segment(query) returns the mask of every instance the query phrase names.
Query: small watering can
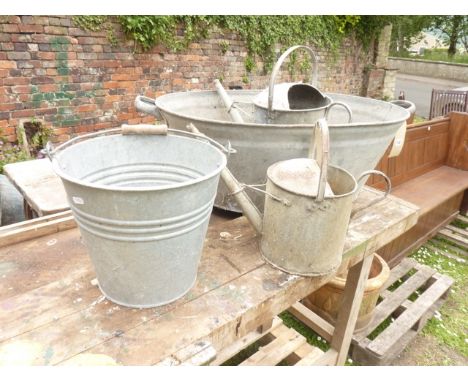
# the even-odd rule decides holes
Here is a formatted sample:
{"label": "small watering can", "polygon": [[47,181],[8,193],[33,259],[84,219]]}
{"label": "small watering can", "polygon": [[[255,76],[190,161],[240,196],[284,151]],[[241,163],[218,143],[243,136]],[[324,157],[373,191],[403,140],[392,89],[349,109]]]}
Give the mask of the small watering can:
{"label": "small watering can", "polygon": [[[300,158],[278,162],[270,166],[267,171],[266,191],[239,183],[226,167],[221,173],[221,178],[242,209],[245,215],[256,230],[261,235],[260,248],[263,258],[273,266],[289,273],[306,276],[320,276],[329,274],[337,269],[341,263],[346,233],[351,214],[353,199],[357,189],[357,180],[347,171],[337,166],[329,165],[329,141],[328,126],[325,119],[320,119],[315,126],[315,140],[309,156],[317,158]],[[244,190],[246,186],[266,194],[263,218]],[[387,183],[388,189],[384,197],[390,192],[390,181],[387,176],[379,171],[371,170],[362,174],[358,180],[372,173],[383,176]],[[192,132],[199,133],[193,125],[188,125]],[[364,208],[383,199],[377,198]]]}
{"label": "small watering can", "polygon": [[[349,115],[349,124],[352,119],[352,113],[349,107],[345,104],[341,102],[335,102],[329,97],[323,94],[316,88],[317,84],[318,70],[317,60],[314,52],[310,47],[299,45],[288,48],[280,57],[273,68],[269,84],[268,92],[262,92],[253,100],[254,108],[254,121],[257,123],[280,124],[314,124],[319,118],[326,117],[333,106],[341,106],[345,108]],[[304,49],[308,51],[313,61],[312,84],[296,83],[286,83],[275,85],[276,78],[281,66],[288,55],[298,49]],[[277,95],[274,101],[275,91]]]}

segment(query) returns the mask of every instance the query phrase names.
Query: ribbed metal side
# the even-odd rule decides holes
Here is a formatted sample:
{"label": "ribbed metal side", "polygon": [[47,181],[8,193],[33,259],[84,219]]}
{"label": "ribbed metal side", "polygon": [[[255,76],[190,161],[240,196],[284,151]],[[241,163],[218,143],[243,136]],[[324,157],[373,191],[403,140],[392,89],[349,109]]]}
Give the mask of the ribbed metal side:
{"label": "ribbed metal side", "polygon": [[168,163],[138,163],[134,164],[128,164],[102,168],[86,175],[81,180],[99,185],[127,187],[134,187],[140,185],[145,187],[180,183],[185,181],[203,176],[202,172],[184,166]]}
{"label": "ribbed metal side", "polygon": [[214,199],[200,207],[188,213],[164,219],[135,221],[127,221],[110,219],[94,216],[79,210],[76,206],[70,206],[80,227],[80,228],[102,238],[118,241],[141,242],[167,239],[182,235],[196,228],[204,223],[210,216]]}
{"label": "ribbed metal side", "polygon": [[60,171],[73,214],[78,223],[84,242],[88,249],[101,290],[110,300],[126,306],[139,308],[159,306],[170,302],[185,294],[194,284],[220,174],[226,163],[224,155],[215,147],[201,140],[173,135],[162,136],[136,135],[107,135],[79,142],[60,151],[54,159],[56,168]]}

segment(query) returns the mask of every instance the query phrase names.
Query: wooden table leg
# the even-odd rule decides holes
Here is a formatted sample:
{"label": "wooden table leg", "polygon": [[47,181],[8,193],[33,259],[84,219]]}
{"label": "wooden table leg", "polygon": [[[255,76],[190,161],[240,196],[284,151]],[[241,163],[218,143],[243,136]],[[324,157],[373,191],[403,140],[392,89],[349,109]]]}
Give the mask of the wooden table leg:
{"label": "wooden table leg", "polygon": [[337,352],[336,365],[344,365],[349,349],[362,300],[366,283],[374,256],[372,255],[366,257],[360,262],[349,269],[347,280],[345,286],[341,307],[339,311],[331,344],[331,348]]}

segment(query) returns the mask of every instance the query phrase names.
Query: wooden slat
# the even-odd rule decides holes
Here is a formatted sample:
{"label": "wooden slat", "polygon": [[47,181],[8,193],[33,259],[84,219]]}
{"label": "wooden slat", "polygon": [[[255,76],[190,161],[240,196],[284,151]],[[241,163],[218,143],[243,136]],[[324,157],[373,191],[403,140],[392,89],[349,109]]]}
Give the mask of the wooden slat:
{"label": "wooden slat", "polygon": [[466,239],[468,240],[468,230],[466,229],[462,229],[454,226],[450,224],[451,225],[447,225],[446,228]]}
{"label": "wooden slat", "polygon": [[40,216],[51,214],[69,209],[69,206],[63,184],[59,177],[54,173],[50,159],[38,159],[5,165],[4,170],[5,174],[22,194],[32,208]]}
{"label": "wooden slat", "polygon": [[451,285],[453,281],[449,278],[445,276],[442,276],[439,281],[430,286],[427,290],[423,292],[417,300],[404,312],[394,321],[392,325],[385,329],[368,347],[369,350],[378,355],[382,355],[386,353],[392,345],[408,332],[411,328],[420,318],[447,290]]}
{"label": "wooden slat", "polygon": [[310,328],[323,338],[329,342],[330,342],[333,334],[334,328],[332,325],[312,311],[302,304],[303,303],[298,302],[289,307],[288,311],[300,321]]}
{"label": "wooden slat", "polygon": [[336,365],[343,365],[345,363],[358,315],[366,283],[374,256],[367,256],[362,262],[355,265],[349,269],[343,294],[340,310],[338,314],[331,344],[331,348],[337,351]]}
{"label": "wooden slat", "polygon": [[467,148],[468,136],[468,131],[467,127],[468,123],[468,113],[462,113],[454,112],[450,114],[449,146],[447,161],[447,165],[463,170],[468,170],[468,152]]}
{"label": "wooden slat", "polygon": [[245,336],[226,347],[220,350],[217,354],[215,358],[211,363],[211,365],[220,365],[228,360],[267,334],[274,330],[279,326],[282,325],[282,321],[279,317],[275,317],[273,321],[272,325],[268,330],[261,332],[256,330],[249,333]]}
{"label": "wooden slat", "polygon": [[4,228],[0,229],[0,247],[2,247],[36,238],[58,232],[70,229],[76,227],[76,222],[70,212],[63,212],[43,218],[35,219],[33,223],[28,221],[23,223],[18,223],[14,225],[14,227],[7,226]]}
{"label": "wooden slat", "polygon": [[337,363],[338,353],[335,349],[329,349],[329,350],[316,359],[314,359],[314,365],[319,366],[329,366],[334,365]]}
{"label": "wooden slat", "polygon": [[468,251],[466,251],[458,247],[456,247],[447,243],[448,242],[444,242],[437,240],[437,237],[430,239],[439,245],[435,247],[439,250],[439,246],[442,246],[453,252],[454,252],[459,255],[467,257],[468,255]]}
{"label": "wooden slat", "polygon": [[324,354],[324,352],[318,348],[308,345],[312,349],[307,349],[308,353],[305,355],[301,357],[301,359],[293,366],[309,366],[316,365],[319,360]]}
{"label": "wooden slat", "polygon": [[[467,261],[460,257],[449,252],[448,251],[438,247],[436,247],[428,243],[426,243],[425,246],[426,247],[439,254],[456,261],[462,262]],[[462,257],[463,255],[463,253],[464,252],[459,252]],[[464,256],[466,256],[466,251],[465,254]]]}
{"label": "wooden slat", "polygon": [[388,279],[385,283],[382,288],[383,291],[393,284],[398,280],[399,280],[418,264],[416,260],[409,258],[405,258],[402,262],[392,269],[390,275]]}
{"label": "wooden slat", "polygon": [[424,284],[436,271],[428,267],[427,266],[426,268],[419,270],[414,274],[394,291],[393,292],[387,291],[387,296],[375,309],[372,320],[366,328],[356,336],[358,338],[367,337],[383,320],[391,315],[401,304],[405,300],[416,290]]}
{"label": "wooden slat", "polygon": [[468,247],[468,239],[467,239],[462,236],[452,232],[445,228],[439,231],[438,234],[455,243],[464,247]]}
{"label": "wooden slat", "polygon": [[456,218],[456,219],[468,224],[468,217],[464,216],[465,215],[458,214]]}
{"label": "wooden slat", "polygon": [[240,364],[242,366],[271,366],[279,363],[298,348],[306,342],[306,338],[301,335],[292,329],[289,329],[279,332],[279,328],[274,331],[279,333],[278,337],[270,343],[260,349],[250,357]]}

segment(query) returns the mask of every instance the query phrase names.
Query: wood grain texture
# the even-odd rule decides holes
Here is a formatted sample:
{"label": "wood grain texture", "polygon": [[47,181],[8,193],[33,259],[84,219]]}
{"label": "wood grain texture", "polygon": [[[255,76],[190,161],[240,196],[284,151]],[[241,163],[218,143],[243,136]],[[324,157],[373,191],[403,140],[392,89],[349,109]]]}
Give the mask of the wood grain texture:
{"label": "wood grain texture", "polygon": [[449,166],[463,170],[468,171],[468,113],[452,112],[450,115],[450,127],[448,139],[448,155],[446,163]]}
{"label": "wood grain texture", "polygon": [[36,212],[38,216],[43,216],[67,210],[69,206],[64,188],[60,179],[52,169],[52,165],[49,159],[34,160],[9,164],[4,167],[5,174],[21,193],[31,208]]}
{"label": "wood grain texture", "polygon": [[[0,266],[4,275],[0,289],[0,360],[6,360],[19,349],[24,364],[58,364],[72,361],[81,354],[104,354],[117,363],[125,365],[153,365],[199,341],[207,341],[216,349],[222,349],[243,337],[327,282],[332,276],[308,278],[286,274],[264,263],[258,249],[258,237],[244,217],[229,221],[218,220],[209,227],[196,285],[187,295],[173,303],[159,308],[145,309],[124,308],[105,300],[97,287],[91,284],[95,275],[85,247],[81,242],[78,229],[71,229],[0,248]],[[418,212],[416,207],[391,196],[367,210],[360,211],[351,222],[346,241],[344,259],[363,258],[374,252],[375,246],[384,244],[415,224]],[[356,204],[363,203],[380,195],[378,191],[365,189]],[[231,238],[227,239],[220,232],[230,232]]]}

